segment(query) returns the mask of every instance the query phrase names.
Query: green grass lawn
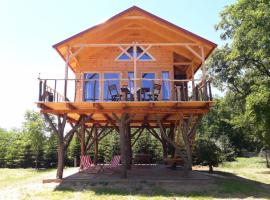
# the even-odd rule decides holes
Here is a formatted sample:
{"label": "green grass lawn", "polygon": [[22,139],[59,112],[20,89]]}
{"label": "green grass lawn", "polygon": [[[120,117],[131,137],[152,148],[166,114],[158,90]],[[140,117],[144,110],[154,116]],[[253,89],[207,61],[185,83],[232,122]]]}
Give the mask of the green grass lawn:
{"label": "green grass lawn", "polygon": [[[137,183],[122,183],[112,184],[108,182],[86,183],[79,182],[69,183],[64,183],[60,185],[54,184],[41,184],[43,178],[52,178],[55,174],[55,170],[41,170],[37,171],[32,169],[0,169],[0,199],[62,199],[115,199],[119,200],[126,199],[225,199],[229,198],[240,199],[244,198],[257,199],[270,199],[270,170],[265,167],[265,161],[261,158],[255,158],[238,158],[235,162],[225,163],[218,167],[215,174],[221,175],[226,178],[219,178],[213,177],[213,181],[201,181],[181,183],[162,183],[157,184],[144,181]],[[70,173],[78,169],[69,168],[64,171]]]}

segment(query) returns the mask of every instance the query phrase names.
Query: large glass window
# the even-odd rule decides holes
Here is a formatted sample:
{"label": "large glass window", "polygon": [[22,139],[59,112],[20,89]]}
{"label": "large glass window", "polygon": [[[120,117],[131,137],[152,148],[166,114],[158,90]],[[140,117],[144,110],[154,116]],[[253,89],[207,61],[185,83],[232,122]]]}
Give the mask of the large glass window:
{"label": "large glass window", "polygon": [[[116,95],[119,94],[120,90],[120,74],[118,73],[105,73],[104,76],[104,100],[107,101],[111,101],[112,99],[112,95]],[[109,86],[111,86],[114,85],[117,87],[110,87],[115,89],[111,89],[111,91],[109,91]]]}
{"label": "large glass window", "polygon": [[169,76],[169,72],[167,71],[163,71],[162,74],[162,99],[165,100],[170,100],[170,85]]}
{"label": "large glass window", "polygon": [[83,95],[84,97],[84,101],[95,101],[99,100],[99,74],[97,73],[88,73],[84,74],[84,91]]}

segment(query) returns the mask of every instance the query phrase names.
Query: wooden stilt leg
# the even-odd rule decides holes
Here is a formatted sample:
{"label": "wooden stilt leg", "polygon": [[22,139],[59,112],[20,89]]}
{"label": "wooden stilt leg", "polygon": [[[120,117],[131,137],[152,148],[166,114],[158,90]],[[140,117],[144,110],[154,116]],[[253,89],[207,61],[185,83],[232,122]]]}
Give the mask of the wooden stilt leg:
{"label": "wooden stilt leg", "polygon": [[126,145],[126,136],[125,138],[126,132],[125,134],[126,130],[126,125],[125,121],[126,117],[126,114],[122,114],[121,118],[119,122],[120,138],[120,145],[121,155],[122,171],[122,178],[127,178],[127,164],[126,160],[127,156]]}
{"label": "wooden stilt leg", "polygon": [[86,151],[85,142],[85,125],[82,125],[80,131],[80,138],[81,152],[81,156],[85,155],[85,149]]}
{"label": "wooden stilt leg", "polygon": [[68,147],[72,139],[74,134],[81,125],[85,123],[89,118],[82,115],[76,123],[76,125],[72,127],[73,128],[64,135],[64,132],[67,119],[67,114],[65,114],[62,116],[58,116],[58,122],[57,126],[55,126],[52,120],[53,119],[49,117],[49,115],[44,113],[44,117],[45,119],[49,124],[52,129],[58,137],[58,154],[57,171],[56,178],[61,179],[63,178],[64,160],[65,154]]}
{"label": "wooden stilt leg", "polygon": [[58,154],[57,159],[58,157],[57,166],[57,171],[56,178],[58,179],[62,179],[63,177],[64,161],[65,154],[65,150],[63,136],[63,131],[59,132],[61,131],[59,129],[58,136],[58,146],[57,151],[58,149]]}
{"label": "wooden stilt leg", "polygon": [[127,125],[126,128],[126,137],[127,153],[127,169],[131,169],[132,163],[132,154],[131,139],[131,129],[129,125]]}
{"label": "wooden stilt leg", "polygon": [[189,126],[191,122],[190,120],[192,120],[190,117],[189,120],[183,120],[183,126],[184,124],[182,134],[184,142],[187,155],[187,168],[190,170],[192,170],[192,154],[191,149],[190,142],[188,138],[188,134]]}

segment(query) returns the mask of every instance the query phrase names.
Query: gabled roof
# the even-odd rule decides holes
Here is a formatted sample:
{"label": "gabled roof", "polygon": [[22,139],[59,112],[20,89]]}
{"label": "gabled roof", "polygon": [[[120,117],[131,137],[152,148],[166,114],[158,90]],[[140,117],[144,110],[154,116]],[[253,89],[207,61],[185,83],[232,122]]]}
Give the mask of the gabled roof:
{"label": "gabled roof", "polygon": [[144,10],[136,6],[133,6],[115,15],[107,20],[103,23],[96,25],[74,35],[60,42],[53,45],[53,48],[57,48],[57,47],[70,41],[75,38],[80,36],[83,34],[98,28],[104,24],[109,22],[124,15],[125,14],[132,11],[139,11],[162,22],[179,30],[179,31],[189,35],[202,41],[203,42],[207,43],[212,46],[216,47],[218,45],[196,34],[189,31],[170,22]]}
{"label": "gabled roof", "polygon": [[[99,24],[87,29],[64,40],[54,45],[53,46],[65,61],[65,55],[66,47],[69,46],[80,43],[86,43],[89,39],[101,37],[100,38],[109,33],[105,31],[101,33],[97,32],[103,29],[110,24],[116,23],[113,30],[118,29],[120,30],[123,24],[120,20],[129,18],[128,19],[136,21],[141,20],[141,23],[146,23],[144,19],[148,19],[152,22],[147,22],[153,24],[153,26],[159,26],[159,29],[166,31],[171,35],[177,35],[178,37],[182,36],[186,40],[198,43],[206,48],[205,55],[205,59],[207,58],[217,45],[214,43],[185,29],[180,27],[165,20],[138,7],[137,6],[133,6],[108,19],[108,20],[103,23]],[[73,71],[75,71],[74,63],[70,64],[70,66]],[[202,63],[198,62],[195,70],[197,70]],[[139,16],[143,16],[140,20]],[[155,34],[154,30],[152,34]],[[99,43],[98,41],[94,43]],[[166,35],[168,34],[163,34]]]}

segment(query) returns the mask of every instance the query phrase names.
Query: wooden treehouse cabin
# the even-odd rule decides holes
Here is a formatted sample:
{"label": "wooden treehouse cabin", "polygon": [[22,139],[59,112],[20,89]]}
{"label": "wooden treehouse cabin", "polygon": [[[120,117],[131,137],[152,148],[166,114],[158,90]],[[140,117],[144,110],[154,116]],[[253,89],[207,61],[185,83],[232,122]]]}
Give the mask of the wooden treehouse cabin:
{"label": "wooden treehouse cabin", "polygon": [[[181,159],[186,168],[191,168],[191,152],[197,126],[203,115],[207,113],[213,104],[210,81],[205,73],[204,62],[216,46],[216,44],[171,23],[135,6],[114,16],[103,23],[90,28],[58,43],[53,46],[65,62],[65,68],[64,79],[53,79],[39,78],[39,98],[37,105],[59,138],[58,157],[58,168],[57,177],[62,178],[65,151],[74,134],[78,134],[81,144],[81,154],[85,155],[88,150],[89,144],[93,145],[95,150],[95,159],[97,163],[98,149],[98,142],[109,133],[120,134],[120,140],[122,175],[126,177],[127,169],[131,169],[132,159],[132,153],[131,140],[139,139],[141,131],[145,130],[162,143],[164,159],[169,159],[167,151],[168,146],[175,148],[175,155],[171,155],[171,159]],[[71,126],[69,131],[64,134],[65,126],[68,122]],[[51,114],[58,118],[57,124],[52,123]],[[75,74],[70,74],[71,70]]]}

